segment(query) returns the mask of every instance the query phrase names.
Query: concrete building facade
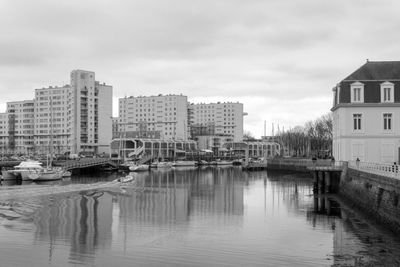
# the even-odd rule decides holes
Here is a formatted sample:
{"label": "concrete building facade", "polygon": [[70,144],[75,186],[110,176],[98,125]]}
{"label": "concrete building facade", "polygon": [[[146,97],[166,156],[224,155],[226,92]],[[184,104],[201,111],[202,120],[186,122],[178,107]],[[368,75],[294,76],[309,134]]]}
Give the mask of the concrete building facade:
{"label": "concrete building facade", "polygon": [[67,130],[69,131],[69,142],[71,145],[71,153],[85,152],[96,153],[108,153],[110,144],[112,137],[112,86],[98,83],[95,79],[95,73],[90,71],[78,70],[71,71],[71,93],[69,94],[68,105],[69,112],[67,116],[68,120]]}
{"label": "concrete building facade", "polygon": [[188,115],[187,106],[187,96],[179,95],[160,95],[156,96],[146,96],[119,98],[119,125],[117,126],[120,132],[125,136],[130,136],[133,138],[148,138],[168,140],[188,140],[188,128],[187,119]]}
{"label": "concrete building facade", "polygon": [[196,132],[200,129],[204,128],[207,131],[213,130],[213,135],[227,136],[231,136],[236,143],[243,139],[243,117],[245,114],[243,111],[243,104],[241,103],[223,102],[225,103],[218,102],[216,103],[210,103],[190,104],[189,107],[189,123],[190,127],[197,130],[191,132]]}
{"label": "concrete building facade", "polygon": [[35,90],[35,100],[8,102],[6,112],[0,114],[0,148],[3,153],[14,154],[46,154],[50,153],[61,154],[68,152],[75,154],[80,152],[99,153],[110,153],[109,145],[112,139],[112,87],[95,81],[95,76],[94,72],[79,70],[73,70],[71,74],[71,84],[60,87],[52,86]]}
{"label": "concrete building facade", "polygon": [[333,155],[336,160],[352,161],[357,159],[368,162],[387,163],[399,162],[400,140],[400,61],[368,62],[336,85],[333,89],[334,98],[332,111],[333,113]]}

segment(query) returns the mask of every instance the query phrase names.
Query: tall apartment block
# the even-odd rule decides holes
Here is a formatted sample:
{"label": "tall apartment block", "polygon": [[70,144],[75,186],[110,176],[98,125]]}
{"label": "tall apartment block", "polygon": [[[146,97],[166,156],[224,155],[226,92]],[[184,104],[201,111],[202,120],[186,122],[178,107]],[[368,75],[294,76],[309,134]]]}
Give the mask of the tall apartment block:
{"label": "tall apartment block", "polygon": [[109,147],[112,137],[112,86],[95,81],[95,73],[90,71],[78,70],[71,71],[71,91],[68,98],[68,110],[67,119],[68,117],[67,129],[69,133],[69,141],[72,153],[85,152],[91,152],[98,153],[109,152]]}
{"label": "tall apartment block", "polygon": [[45,154],[52,152],[56,154],[61,154],[66,152],[75,153],[83,152],[98,153],[109,153],[109,146],[112,139],[112,87],[95,81],[95,72],[75,70],[71,72],[71,84],[60,87],[52,86],[35,90],[35,99],[31,100],[12,102],[7,103],[7,113],[0,113],[0,148],[3,153],[24,154],[34,153]]}
{"label": "tall apartment block", "polygon": [[243,103],[237,103],[227,102],[223,103],[219,102],[217,103],[211,103],[189,104],[189,122],[192,138],[196,136],[209,135],[229,136],[233,137],[233,141],[238,142],[243,140],[243,117],[245,114],[243,111]]}
{"label": "tall apartment block", "polygon": [[35,145],[35,152],[39,154],[46,154],[52,152],[60,154],[71,150],[71,144],[69,138],[70,133],[67,127],[69,120],[68,114],[69,110],[68,106],[69,100],[69,96],[71,93],[71,88],[68,84],[62,87],[55,87],[51,86],[47,88],[35,89],[35,129],[34,133]]}
{"label": "tall apartment block", "polygon": [[188,113],[187,104],[188,106],[187,96],[179,95],[159,95],[143,97],[145,96],[133,97],[134,96],[119,99],[119,123],[118,127],[119,131],[127,137],[134,138],[147,138],[173,140],[187,140],[188,136],[188,125],[187,121]]}
{"label": "tall apartment block", "polygon": [[6,112],[0,114],[0,151],[3,153],[28,153],[34,149],[34,100],[26,100],[20,101],[8,102]]}

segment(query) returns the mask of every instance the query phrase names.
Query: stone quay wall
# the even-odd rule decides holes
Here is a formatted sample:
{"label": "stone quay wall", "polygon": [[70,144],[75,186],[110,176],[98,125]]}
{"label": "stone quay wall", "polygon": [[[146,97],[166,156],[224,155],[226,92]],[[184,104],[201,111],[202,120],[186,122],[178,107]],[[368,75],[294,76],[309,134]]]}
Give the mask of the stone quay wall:
{"label": "stone quay wall", "polygon": [[396,233],[400,233],[400,205],[399,201],[400,193],[400,180],[395,178],[380,175],[367,172],[352,168],[346,168],[342,173],[340,181],[339,194],[342,196],[355,206],[368,214],[379,222],[390,228]]}

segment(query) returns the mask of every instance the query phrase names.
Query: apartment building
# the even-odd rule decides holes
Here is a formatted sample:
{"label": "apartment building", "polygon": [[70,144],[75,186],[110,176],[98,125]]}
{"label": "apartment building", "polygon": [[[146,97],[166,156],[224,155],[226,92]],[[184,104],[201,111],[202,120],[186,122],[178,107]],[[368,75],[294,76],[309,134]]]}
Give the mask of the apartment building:
{"label": "apartment building", "polygon": [[236,103],[230,102],[218,103],[211,103],[189,104],[189,123],[192,133],[207,132],[207,135],[218,135],[231,136],[235,142],[241,141],[243,137],[243,116],[245,115],[243,111],[243,104],[238,102]]}
{"label": "apartment building", "polygon": [[109,145],[112,139],[112,86],[95,81],[95,72],[74,69],[71,73],[71,85],[59,86],[50,86],[45,88],[35,89],[35,99],[31,100],[11,102],[7,103],[7,111],[0,114],[0,147],[4,153],[23,154],[33,153],[44,154],[50,153],[61,154],[66,152],[75,153],[83,152],[96,153],[109,153]]}
{"label": "apartment building", "polygon": [[7,153],[28,154],[34,151],[34,100],[25,100],[23,101],[19,101],[7,102],[6,113],[0,113],[0,149],[1,153]]}
{"label": "apartment building", "polygon": [[52,86],[35,90],[35,128],[34,135],[36,152],[40,154],[53,153],[60,154],[71,150],[71,144],[69,138],[70,133],[67,127],[69,119],[68,115],[69,111],[68,107],[69,97],[71,93],[71,86],[66,85],[62,87],[54,87]]}
{"label": "apartment building", "polygon": [[71,75],[70,92],[68,96],[67,130],[69,139],[67,143],[71,144],[71,153],[85,152],[94,153],[109,153],[109,145],[112,139],[112,86],[101,83],[95,80],[95,73],[91,71],[79,70],[72,70]]}
{"label": "apartment building", "polygon": [[188,116],[187,101],[187,96],[179,95],[160,95],[156,96],[142,96],[134,97],[132,96],[119,99],[119,125],[113,127],[118,127],[119,131],[123,132],[125,136],[133,138],[146,138],[170,140],[187,140],[188,136],[188,124],[187,120]]}

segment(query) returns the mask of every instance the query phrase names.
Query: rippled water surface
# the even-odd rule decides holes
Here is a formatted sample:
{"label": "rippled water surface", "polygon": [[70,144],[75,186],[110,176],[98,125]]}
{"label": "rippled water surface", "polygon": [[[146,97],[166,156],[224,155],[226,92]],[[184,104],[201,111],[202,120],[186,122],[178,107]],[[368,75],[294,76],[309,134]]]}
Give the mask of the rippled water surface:
{"label": "rippled water surface", "polygon": [[[0,203],[0,266],[210,266],[380,266],[395,266],[400,264],[400,239],[396,237],[349,208],[339,200],[326,197],[314,198],[312,191],[312,182],[307,175],[283,174],[260,172],[243,172],[239,167],[221,168],[181,169],[135,173],[136,186],[126,185],[120,188],[95,190],[4,201]],[[77,177],[65,183],[84,183],[111,180],[115,178],[114,173],[108,177]]]}

